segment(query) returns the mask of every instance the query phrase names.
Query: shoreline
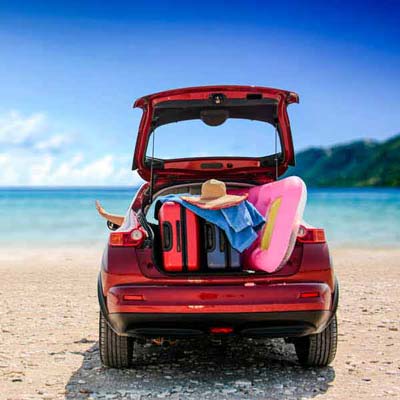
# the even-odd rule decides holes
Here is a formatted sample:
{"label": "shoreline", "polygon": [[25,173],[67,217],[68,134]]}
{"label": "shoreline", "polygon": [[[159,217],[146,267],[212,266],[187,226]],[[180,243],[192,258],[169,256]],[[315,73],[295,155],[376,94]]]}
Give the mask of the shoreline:
{"label": "shoreline", "polygon": [[[83,241],[75,243],[64,243],[42,242],[38,243],[32,242],[29,244],[20,245],[15,243],[5,243],[0,240],[0,252],[8,251],[6,249],[30,251],[41,251],[48,252],[46,251],[90,250],[103,249],[107,244],[107,240],[102,240],[100,241]],[[369,243],[333,243],[328,241],[329,249],[335,251],[349,249],[361,249],[369,250],[367,249],[389,250],[396,250],[400,249],[400,245],[395,244]]]}
{"label": "shoreline", "polygon": [[[98,254],[100,258],[107,243],[105,240],[104,242],[91,242],[72,245],[49,244],[45,245],[43,243],[39,246],[32,244],[22,246],[14,244],[6,244],[0,243],[0,263],[7,260],[11,261],[15,260],[15,261],[36,255],[43,259],[46,258],[67,255],[74,255],[79,256],[79,254],[84,253],[93,255]],[[400,247],[396,247],[395,245],[367,244],[334,244],[329,245],[329,247],[331,254],[334,258],[335,253],[339,253],[351,251],[364,252],[368,253],[373,252],[381,252],[396,253],[400,252]]]}

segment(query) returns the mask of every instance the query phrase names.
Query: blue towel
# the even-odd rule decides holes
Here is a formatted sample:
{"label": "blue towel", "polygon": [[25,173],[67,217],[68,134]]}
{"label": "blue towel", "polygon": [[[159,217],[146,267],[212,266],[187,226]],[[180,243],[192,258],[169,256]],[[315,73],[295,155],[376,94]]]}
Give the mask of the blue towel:
{"label": "blue towel", "polygon": [[225,232],[232,247],[241,252],[250,246],[258,237],[257,232],[264,224],[265,220],[255,207],[247,201],[243,201],[237,205],[226,208],[216,210],[204,209],[196,206],[182,199],[181,195],[171,194],[157,198],[157,200],[163,203],[168,201],[172,201],[180,204],[193,212],[200,217],[216,225]]}

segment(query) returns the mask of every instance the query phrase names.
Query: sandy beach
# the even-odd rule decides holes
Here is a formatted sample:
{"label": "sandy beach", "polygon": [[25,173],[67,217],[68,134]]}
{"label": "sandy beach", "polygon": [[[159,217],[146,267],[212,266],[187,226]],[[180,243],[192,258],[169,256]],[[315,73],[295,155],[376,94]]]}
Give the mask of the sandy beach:
{"label": "sandy beach", "polygon": [[400,249],[360,249],[342,248],[333,250],[334,264],[341,283],[341,297],[339,309],[339,344],[337,357],[331,367],[320,369],[303,369],[298,366],[292,345],[286,345],[280,340],[260,341],[242,340],[222,345],[205,341],[180,343],[176,346],[164,348],[149,345],[141,346],[140,355],[134,368],[123,371],[105,369],[100,365],[97,340],[98,309],[96,291],[96,281],[102,249],[98,247],[85,248],[23,249],[0,249],[0,399],[40,399],[115,398],[140,399],[161,398],[176,399],[346,399],[400,398]]}

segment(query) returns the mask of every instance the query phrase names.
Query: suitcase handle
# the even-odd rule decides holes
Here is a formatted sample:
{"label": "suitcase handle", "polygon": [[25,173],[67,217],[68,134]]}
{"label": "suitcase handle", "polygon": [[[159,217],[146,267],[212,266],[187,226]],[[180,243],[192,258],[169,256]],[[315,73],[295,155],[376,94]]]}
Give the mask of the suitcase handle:
{"label": "suitcase handle", "polygon": [[226,245],[226,240],[227,240],[225,232],[223,230],[219,230],[219,235],[220,252],[224,252],[229,251],[229,250]]}
{"label": "suitcase handle", "polygon": [[163,232],[162,239],[162,246],[164,251],[168,251],[172,249],[172,244],[173,246],[172,239],[172,227],[170,223],[168,222],[163,222],[162,227]]}
{"label": "suitcase handle", "polygon": [[181,252],[181,237],[183,234],[181,227],[181,225],[180,221],[176,221],[176,226],[177,244],[177,251],[180,252]]}
{"label": "suitcase handle", "polygon": [[215,227],[212,225],[208,223],[205,223],[204,225],[205,237],[205,243],[206,251],[211,252],[215,250],[216,244],[214,239],[215,235]]}

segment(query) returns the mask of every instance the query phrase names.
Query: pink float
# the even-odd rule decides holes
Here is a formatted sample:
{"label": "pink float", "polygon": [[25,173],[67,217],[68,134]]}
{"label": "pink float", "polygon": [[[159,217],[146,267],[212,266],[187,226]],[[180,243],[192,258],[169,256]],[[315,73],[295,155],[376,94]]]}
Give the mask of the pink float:
{"label": "pink float", "polygon": [[271,273],[277,271],[284,265],[291,254],[295,244],[299,226],[303,216],[307,195],[306,184],[298,177],[292,176],[275,182],[253,187],[249,189],[231,191],[231,194],[248,193],[248,201],[251,202],[266,219],[266,223],[260,232],[257,240],[242,255],[242,261],[244,268],[254,270],[259,270]]}

